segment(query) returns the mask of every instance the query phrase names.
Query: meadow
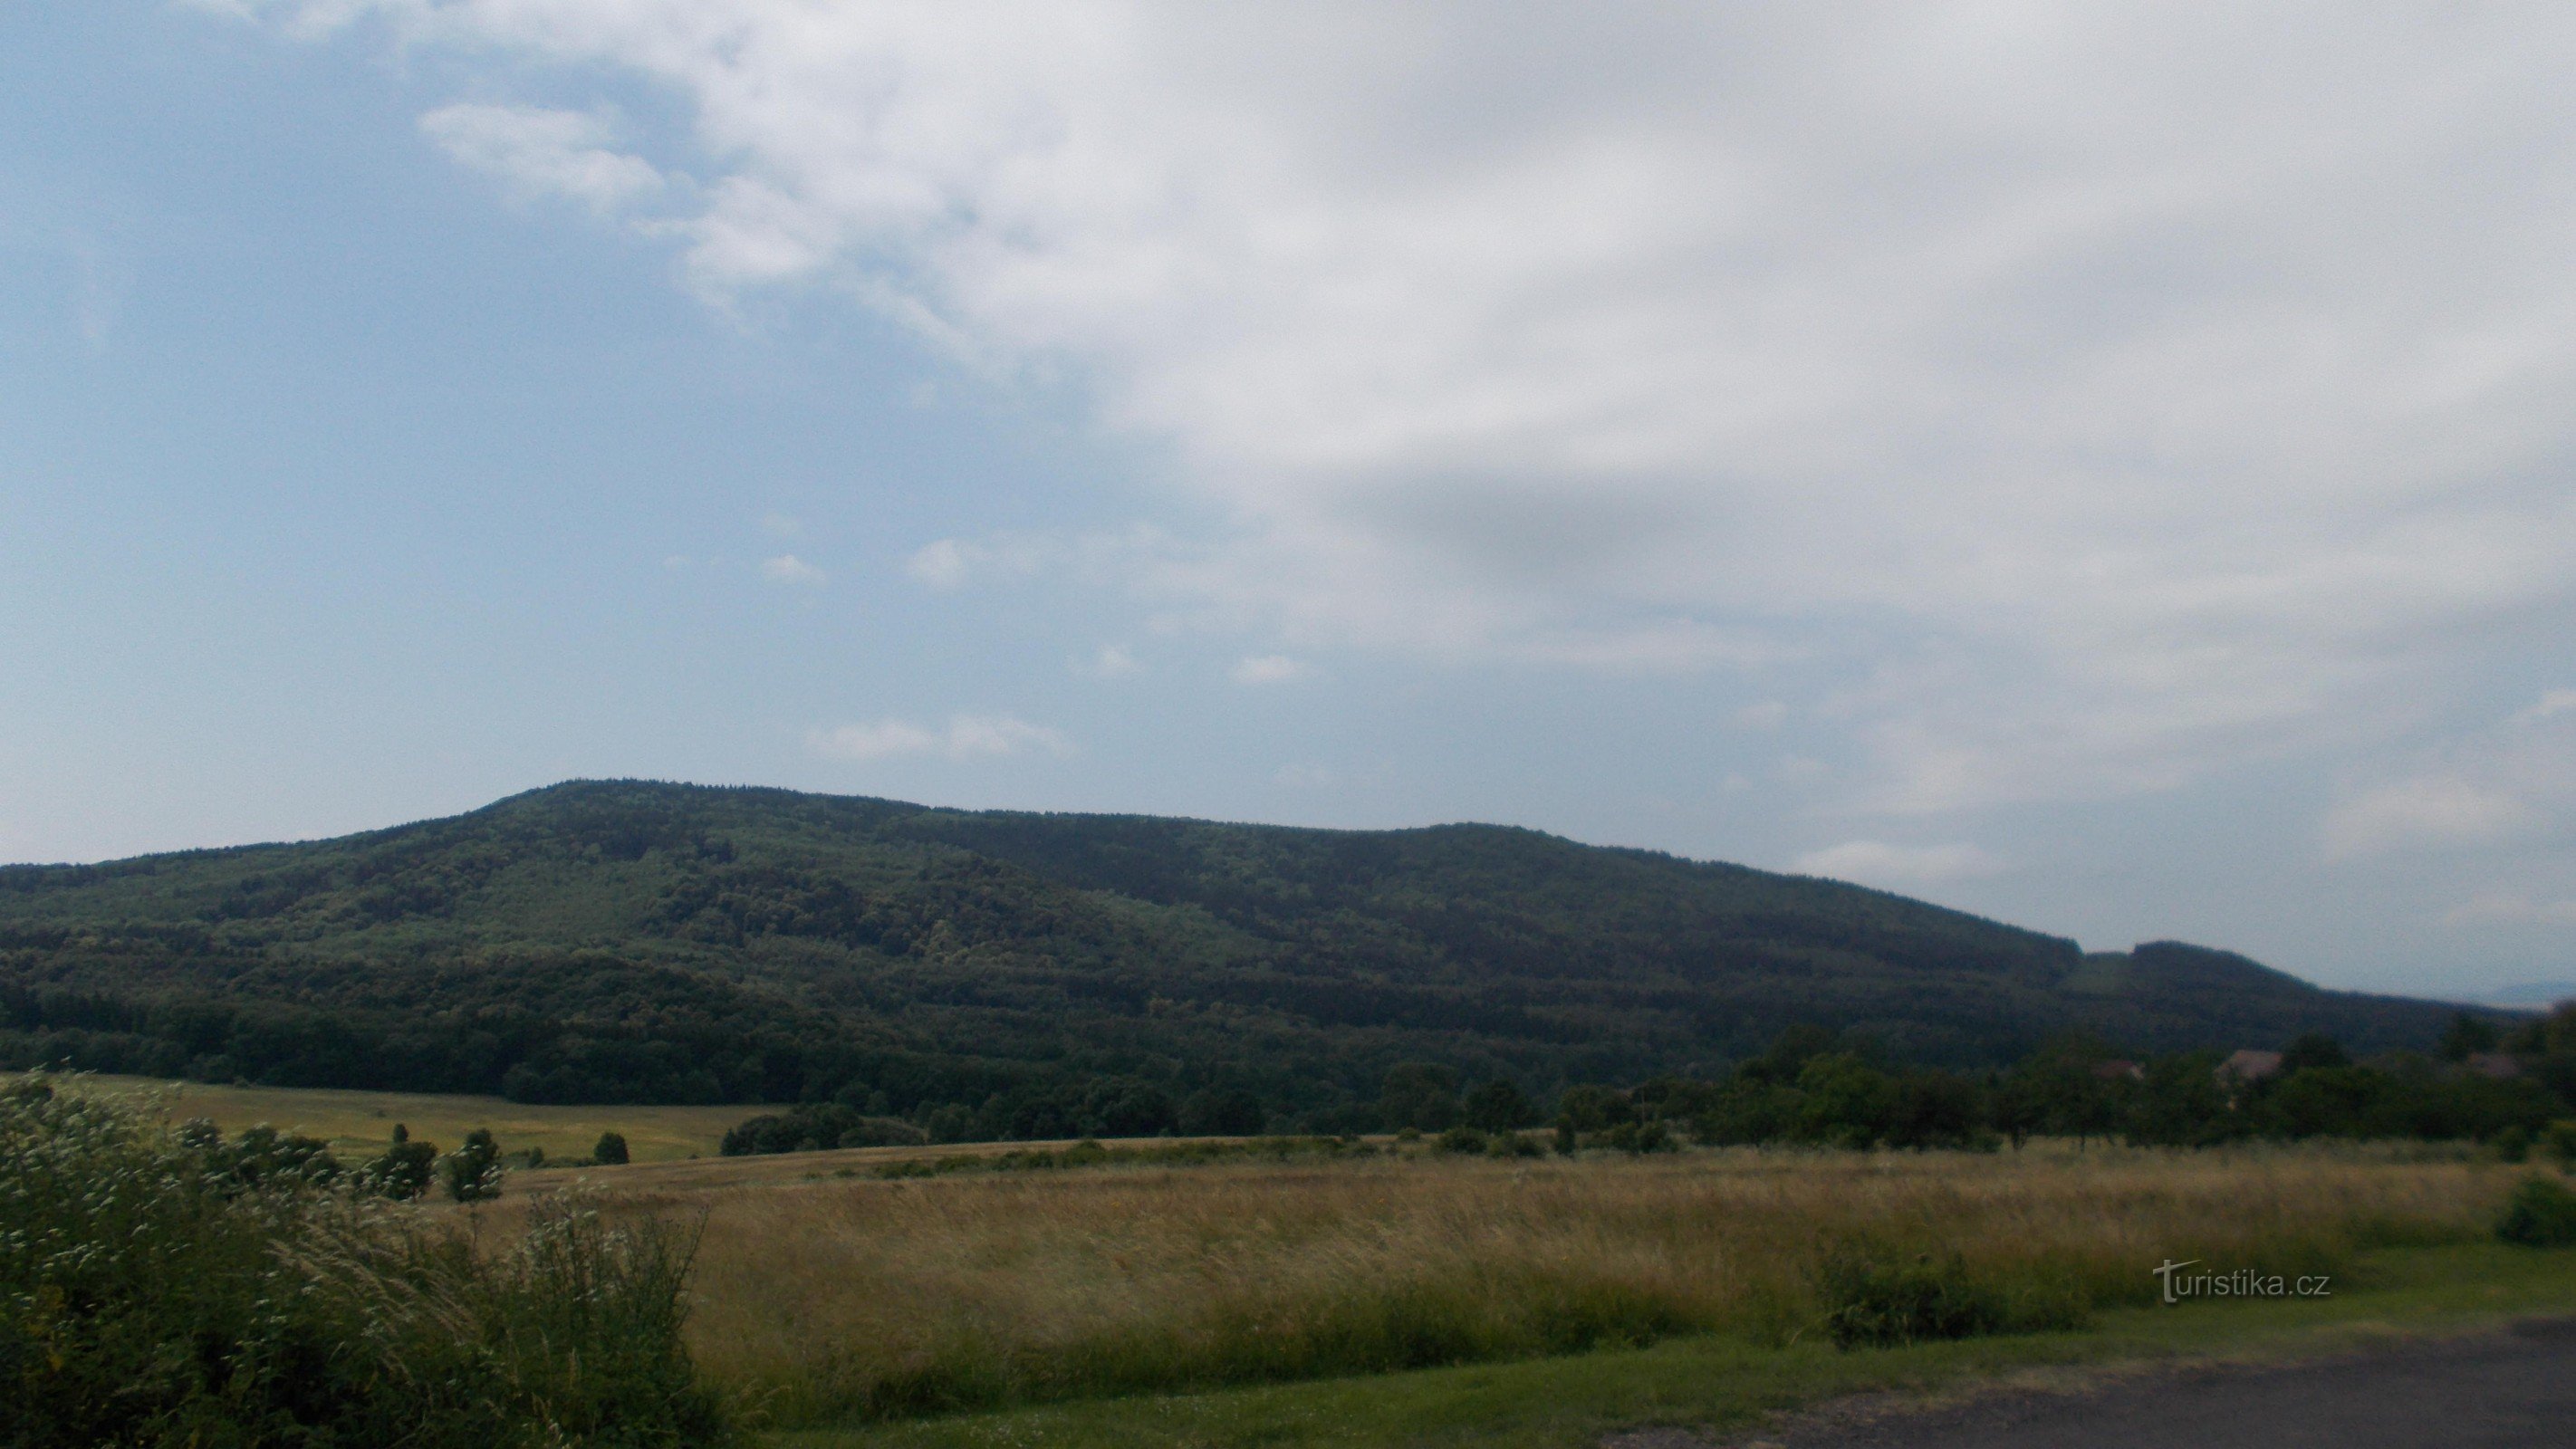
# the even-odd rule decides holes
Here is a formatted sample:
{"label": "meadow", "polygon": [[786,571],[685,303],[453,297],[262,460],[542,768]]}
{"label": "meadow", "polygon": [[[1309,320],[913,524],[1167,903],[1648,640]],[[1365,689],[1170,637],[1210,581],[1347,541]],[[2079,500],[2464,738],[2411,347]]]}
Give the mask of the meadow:
{"label": "meadow", "polygon": [[[880,1422],[968,1410],[1505,1362],[1711,1336],[1753,1350],[1810,1349],[1828,1339],[1838,1301],[1870,1286],[1976,1305],[1984,1332],[2061,1332],[2154,1300],[2159,1262],[2180,1260],[2351,1284],[2372,1252],[2482,1239],[2518,1172],[2454,1147],[2313,1146],[2190,1151],[2038,1145],[2017,1154],[1703,1150],[1645,1157],[1470,1158],[1390,1145],[1358,1157],[879,1177],[903,1148],[765,1159],[765,1176],[707,1179],[712,1163],[516,1176],[520,1190],[579,1182],[614,1212],[703,1219],[689,1337],[701,1371],[773,1427]],[[500,1233],[535,1195],[516,1189],[482,1219]]]}
{"label": "meadow", "polygon": [[[699,1383],[735,1423],[822,1443],[1082,1445],[1180,1439],[1211,1444],[1577,1443],[1638,1421],[1728,1422],[1823,1394],[1932,1384],[1944,1376],[2205,1348],[2247,1325],[2279,1336],[2344,1324],[2576,1309],[2576,1255],[2495,1244],[2500,1205],[2541,1169],[2465,1143],[2311,1141],[2181,1150],[2039,1139],[2020,1151],[1923,1151],[1710,1147],[1654,1152],[1515,1153],[1443,1151],[1437,1138],[1257,1139],[887,1147],[729,1158],[703,1154],[740,1109],[527,1108],[485,1098],[201,1087],[79,1077],[62,1086],[173,1122],[204,1115],[233,1131],[260,1122],[328,1137],[352,1160],[374,1150],[395,1120],[435,1138],[489,1126],[508,1148],[577,1156],[603,1128],[627,1132],[644,1161],[511,1170],[497,1202],[379,1205],[382,1244],[461,1242],[515,1283],[531,1223],[595,1220],[694,1245],[684,1305],[667,1323]],[[2192,1259],[2206,1272],[2331,1281],[2334,1297],[2289,1303],[2157,1305],[2157,1265]]]}
{"label": "meadow", "polygon": [[179,1120],[205,1117],[229,1135],[260,1124],[321,1139],[344,1161],[358,1161],[382,1150],[396,1122],[418,1137],[452,1147],[474,1128],[491,1129],[506,1152],[539,1148],[550,1158],[587,1158],[604,1130],[625,1135],[633,1161],[645,1163],[714,1156],[723,1133],[754,1110],[736,1106],[552,1106],[518,1103],[494,1096],[216,1085],[133,1076],[82,1074],[55,1078],[64,1092],[110,1097]]}

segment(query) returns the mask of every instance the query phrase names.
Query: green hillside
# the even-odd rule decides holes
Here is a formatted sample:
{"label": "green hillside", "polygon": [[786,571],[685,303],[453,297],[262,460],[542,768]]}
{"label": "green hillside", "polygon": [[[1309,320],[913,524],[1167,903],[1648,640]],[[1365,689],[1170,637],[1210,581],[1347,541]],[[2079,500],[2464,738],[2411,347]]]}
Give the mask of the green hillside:
{"label": "green hillside", "polygon": [[1389,1065],[1425,1061],[1543,1091],[1568,1080],[1619,1082],[1741,1059],[1796,1022],[1862,1032],[1904,1059],[1957,1063],[1998,1060],[2078,1024],[2141,1049],[2274,1044],[2302,1030],[2327,1030],[2359,1049],[2430,1044],[2449,1007],[2323,991],[2229,954],[2169,944],[2088,958],[2070,942],[1857,887],[1481,825],[1350,833],[1138,817],[956,812],[863,798],[621,781],[564,783],[457,817],[328,841],[0,870],[0,1066],[60,1062],[96,1070],[376,1090],[497,1091],[528,1101],[746,1102],[833,1099],[876,1113],[947,1103],[1069,1131],[1249,1093],[1277,1120],[1360,1122]]}

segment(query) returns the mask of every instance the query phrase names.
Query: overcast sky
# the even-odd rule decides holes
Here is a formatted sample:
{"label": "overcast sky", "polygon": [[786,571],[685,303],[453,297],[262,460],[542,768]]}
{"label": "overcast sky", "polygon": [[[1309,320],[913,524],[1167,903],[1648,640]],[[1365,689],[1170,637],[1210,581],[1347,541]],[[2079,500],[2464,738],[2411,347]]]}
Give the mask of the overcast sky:
{"label": "overcast sky", "polygon": [[345,831],[460,810],[571,775],[766,783],[960,805],[1171,813],[1351,827],[1477,819],[1870,882],[2111,947],[2167,936],[2233,947],[2323,982],[2453,995],[2576,976],[2576,86],[2576,14],[2559,5],[880,5],[773,0],[107,0],[0,9],[0,860],[60,860]]}

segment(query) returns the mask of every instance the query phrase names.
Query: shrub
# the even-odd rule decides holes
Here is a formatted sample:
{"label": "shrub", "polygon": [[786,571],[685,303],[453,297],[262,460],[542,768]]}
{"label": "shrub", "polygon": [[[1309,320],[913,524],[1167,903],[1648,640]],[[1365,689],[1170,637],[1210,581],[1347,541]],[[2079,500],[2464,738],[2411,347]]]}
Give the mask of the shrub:
{"label": "shrub", "polygon": [[2549,1124],[2542,1135],[2542,1144],[2549,1157],[2563,1170],[2576,1170],[2576,1120],[2561,1120]]}
{"label": "shrub", "polygon": [[720,1403],[698,1384],[679,1335],[695,1235],[652,1223],[616,1228],[571,1202],[544,1202],[524,1240],[493,1253],[347,1184],[327,1187],[295,1172],[239,1179],[205,1149],[109,1103],[12,1092],[0,1105],[0,1317],[0,1377],[9,1410],[0,1440],[18,1449],[96,1445],[503,1446],[669,1446],[730,1440]]}
{"label": "shrub", "polygon": [[1475,1128],[1462,1123],[1446,1128],[1436,1139],[1436,1149],[1442,1153],[1473,1154],[1485,1152],[1487,1145],[1486,1135]]}
{"label": "shrub", "polygon": [[592,1155],[593,1160],[600,1165],[624,1165],[630,1162],[629,1146],[623,1135],[612,1130],[603,1132],[596,1143]]}
{"label": "shrub", "polygon": [[2491,1141],[2491,1145],[2499,1160],[2508,1163],[2521,1163],[2528,1159],[2532,1139],[2530,1132],[2519,1125],[2512,1125],[2497,1133]]}
{"label": "shrub", "polygon": [[1820,1296],[1826,1306],[1825,1325],[1837,1348],[1893,1346],[1925,1340],[1963,1338],[2000,1331],[2005,1319],[2000,1299],[1969,1281],[1958,1258],[1936,1263],[1928,1253],[1906,1263],[1890,1264],[1866,1253],[1848,1252],[1827,1261],[1819,1275]]}
{"label": "shrub", "polygon": [[2518,1184],[2494,1230],[2500,1241],[2530,1247],[2576,1247],[2576,1194],[2560,1183],[2534,1176]]}

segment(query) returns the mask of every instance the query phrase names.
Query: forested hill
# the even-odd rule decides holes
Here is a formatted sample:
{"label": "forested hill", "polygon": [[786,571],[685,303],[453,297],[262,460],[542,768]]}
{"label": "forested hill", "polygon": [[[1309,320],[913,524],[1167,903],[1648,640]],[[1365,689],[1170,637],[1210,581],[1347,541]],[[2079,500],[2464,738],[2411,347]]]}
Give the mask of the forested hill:
{"label": "forested hill", "polygon": [[2072,943],[1863,888],[1481,825],[1354,833],[1138,817],[955,812],[871,799],[621,781],[564,783],[460,816],[335,840],[0,871],[0,1065],[58,1061],[93,1069],[306,1085],[503,1092],[530,1100],[844,1101],[871,1111],[1222,1090],[1259,1097],[1274,1118],[1326,1124],[1372,1098],[1389,1065],[1423,1061],[1544,1091],[1565,1080],[1620,1082],[1741,1059],[1796,1022],[1864,1032],[1897,1058],[1958,1064],[2000,1059],[2078,1024],[2140,1050],[2267,1045],[2319,1028],[2361,1050],[2431,1043],[2450,1011],[2427,1003],[2325,992],[2236,956],[2173,944],[2087,957]]}

